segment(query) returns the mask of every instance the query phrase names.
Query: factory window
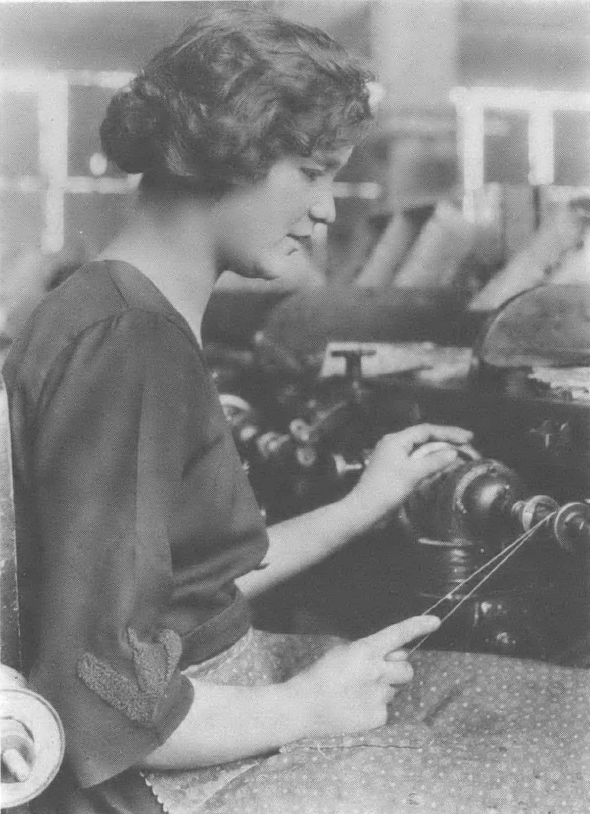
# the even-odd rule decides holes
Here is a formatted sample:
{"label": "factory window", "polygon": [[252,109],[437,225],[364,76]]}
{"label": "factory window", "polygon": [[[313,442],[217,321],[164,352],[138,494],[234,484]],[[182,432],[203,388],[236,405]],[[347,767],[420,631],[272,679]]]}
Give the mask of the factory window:
{"label": "factory window", "polygon": [[[93,253],[111,232],[126,205],[119,199],[136,186],[137,178],[113,171],[106,163],[98,140],[98,127],[108,100],[115,89],[124,85],[131,78],[128,73],[80,71],[57,72],[5,71],[0,74],[0,88],[3,126],[0,135],[0,188],[3,204],[2,251],[5,256],[24,247],[39,246],[45,253],[56,253],[69,244]],[[90,232],[86,216],[83,222],[75,215],[83,210],[97,216]],[[83,209],[71,199],[84,195],[86,205]],[[102,196],[97,206],[96,196]]]}
{"label": "factory window", "polygon": [[529,241],[532,235],[544,222],[553,220],[557,209],[574,196],[590,195],[590,177],[587,150],[580,149],[580,145],[587,144],[590,134],[590,93],[578,91],[543,91],[521,88],[472,86],[454,88],[449,95],[457,113],[458,127],[458,146],[463,178],[463,209],[465,217],[475,222],[492,224],[501,231],[503,242],[503,254],[506,259],[518,253]]}

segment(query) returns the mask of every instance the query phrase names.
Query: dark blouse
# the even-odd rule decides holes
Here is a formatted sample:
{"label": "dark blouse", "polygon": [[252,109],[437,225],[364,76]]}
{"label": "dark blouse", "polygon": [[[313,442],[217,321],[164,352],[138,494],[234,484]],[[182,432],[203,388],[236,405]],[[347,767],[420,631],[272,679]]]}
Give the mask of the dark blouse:
{"label": "dark blouse", "polygon": [[263,521],[234,446],[219,401],[199,347],[186,321],[143,274],[123,262],[89,263],[45,299],[11,349],[3,370],[9,394],[15,477],[15,488],[25,639],[30,684],[55,705],[65,726],[67,766],[78,787],[92,787],[125,771],[163,742],[185,717],[192,700],[192,686],[179,670],[223,651],[244,634],[250,624],[247,604],[233,580],[260,564],[268,545]]}

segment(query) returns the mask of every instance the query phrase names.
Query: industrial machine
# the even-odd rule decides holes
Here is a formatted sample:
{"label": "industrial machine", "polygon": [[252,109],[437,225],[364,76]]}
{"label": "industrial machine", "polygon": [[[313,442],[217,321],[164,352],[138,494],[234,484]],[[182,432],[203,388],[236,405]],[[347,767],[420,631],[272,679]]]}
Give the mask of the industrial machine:
{"label": "industrial machine", "polygon": [[[429,645],[565,661],[590,628],[590,373],[590,294],[588,285],[543,286],[516,297],[483,325],[472,348],[442,348],[424,343],[402,343],[383,357],[407,360],[396,370],[382,372],[374,358],[383,349],[366,342],[328,345],[327,355],[341,357],[342,375],[322,376],[327,358],[296,361],[288,348],[273,346],[263,331],[251,355],[211,357],[236,442],[262,507],[271,523],[338,498],[353,485],[379,436],[421,421],[456,424],[473,430],[477,454],[463,460],[442,479],[416,492],[399,517],[375,532],[376,542],[360,543],[317,570],[313,578],[284,591],[265,615],[286,624],[302,620],[349,635],[358,635],[409,613],[421,612],[453,592],[440,606],[442,613],[457,608]],[[500,564],[499,555],[525,534],[521,548]]]}

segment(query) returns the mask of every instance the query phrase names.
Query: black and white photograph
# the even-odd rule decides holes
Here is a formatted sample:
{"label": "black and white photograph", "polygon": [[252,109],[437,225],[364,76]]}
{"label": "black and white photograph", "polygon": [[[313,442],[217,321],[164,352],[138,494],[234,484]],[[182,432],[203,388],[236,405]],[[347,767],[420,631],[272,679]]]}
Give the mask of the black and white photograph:
{"label": "black and white photograph", "polygon": [[8,814],[588,814],[590,810],[590,6],[586,0],[104,0],[55,2],[0,1],[0,809]]}

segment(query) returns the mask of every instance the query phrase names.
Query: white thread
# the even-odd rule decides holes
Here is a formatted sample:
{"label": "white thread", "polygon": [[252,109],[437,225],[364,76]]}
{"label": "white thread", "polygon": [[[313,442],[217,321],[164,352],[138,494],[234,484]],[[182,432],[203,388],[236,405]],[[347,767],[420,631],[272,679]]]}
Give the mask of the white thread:
{"label": "white thread", "polygon": [[[468,583],[478,574],[500,559],[497,565],[488,573],[466,594],[459,601],[441,620],[441,625],[468,599],[503,565],[517,552],[524,543],[528,541],[537,530],[554,516],[555,511],[544,518],[527,532],[519,537],[505,549],[485,563],[423,613],[420,615],[427,615],[449,598],[458,590]],[[407,652],[409,656],[415,651],[436,631],[431,631],[421,638],[415,646]]]}

